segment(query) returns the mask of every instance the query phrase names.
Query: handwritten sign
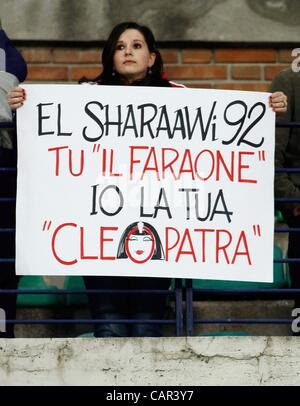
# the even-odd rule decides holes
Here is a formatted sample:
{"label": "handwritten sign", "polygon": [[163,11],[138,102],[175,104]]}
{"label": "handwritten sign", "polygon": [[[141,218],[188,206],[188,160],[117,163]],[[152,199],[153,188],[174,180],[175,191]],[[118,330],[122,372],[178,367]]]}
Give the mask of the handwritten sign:
{"label": "handwritten sign", "polygon": [[169,88],[119,87],[83,85],[26,85],[27,100],[17,115],[18,148],[17,238],[16,263],[18,275],[97,275],[169,277],[271,282],[273,275],[273,196],[275,115],[268,105],[269,93]]}

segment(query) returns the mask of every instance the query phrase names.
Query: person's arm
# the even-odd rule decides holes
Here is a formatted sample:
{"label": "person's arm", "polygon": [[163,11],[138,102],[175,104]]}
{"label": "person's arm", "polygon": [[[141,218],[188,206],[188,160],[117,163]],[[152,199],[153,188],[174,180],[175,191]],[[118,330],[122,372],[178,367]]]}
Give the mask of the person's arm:
{"label": "person's arm", "polygon": [[[288,98],[288,104],[286,112],[282,113],[276,122],[287,121],[292,121],[293,117],[293,113],[295,108],[294,103],[294,90],[292,81],[290,76],[289,71],[284,71],[275,77],[270,88],[272,92],[283,91]],[[275,168],[283,168],[287,166],[286,161],[286,152],[292,131],[294,131],[290,128],[276,128],[275,164]],[[275,197],[300,198],[300,190],[291,180],[287,173],[275,173]],[[294,215],[300,214],[300,203],[285,203],[284,207],[293,211]]]}
{"label": "person's arm", "polygon": [[18,86],[9,91],[7,95],[7,100],[9,105],[12,110],[15,110],[22,106],[26,98],[25,90],[22,88]]}

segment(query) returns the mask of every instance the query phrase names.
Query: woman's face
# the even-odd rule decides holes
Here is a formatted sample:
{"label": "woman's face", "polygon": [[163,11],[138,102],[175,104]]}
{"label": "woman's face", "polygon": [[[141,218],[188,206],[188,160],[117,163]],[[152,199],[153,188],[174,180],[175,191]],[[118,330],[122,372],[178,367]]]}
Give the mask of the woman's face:
{"label": "woman's face", "polygon": [[155,238],[152,232],[147,228],[145,233],[141,234],[138,233],[138,229],[134,227],[134,229],[130,231],[126,239],[125,244],[125,250],[127,255],[133,262],[138,263],[144,263],[152,258],[155,248]]}
{"label": "woman's face", "polygon": [[122,33],[117,42],[113,60],[114,70],[129,82],[129,84],[137,80],[143,79],[147,74],[147,69],[154,65],[156,54],[150,52],[144,37],[142,33],[135,29],[127,29]]}

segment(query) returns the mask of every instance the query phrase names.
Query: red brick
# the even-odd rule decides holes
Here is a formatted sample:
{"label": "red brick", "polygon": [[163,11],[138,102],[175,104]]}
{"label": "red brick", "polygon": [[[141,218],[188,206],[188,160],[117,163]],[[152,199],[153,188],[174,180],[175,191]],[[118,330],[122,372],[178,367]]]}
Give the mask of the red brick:
{"label": "red brick", "polygon": [[215,61],[218,62],[276,62],[276,54],[275,50],[271,49],[220,49],[215,51]]}
{"label": "red brick", "polygon": [[100,60],[101,54],[100,50],[88,50],[72,49],[68,49],[65,48],[61,49],[55,49],[53,52],[53,61],[56,63],[100,63]]}
{"label": "red brick", "polygon": [[212,65],[196,66],[184,66],[169,66],[165,69],[167,74],[170,79],[227,79],[227,67],[223,65],[217,66]]}
{"label": "red brick", "polygon": [[22,55],[27,63],[44,63],[51,62],[52,58],[52,50],[49,48],[22,48],[24,49],[20,49]]}
{"label": "red brick", "polygon": [[261,79],[261,69],[259,65],[254,65],[256,66],[250,65],[241,65],[243,66],[236,65],[232,65],[231,71],[232,77],[232,79],[244,79],[242,80],[249,79],[251,80],[256,79]]}
{"label": "red brick", "polygon": [[290,63],[296,58],[292,56],[292,49],[283,49],[279,51],[279,56],[278,58],[280,63]]}
{"label": "red brick", "polygon": [[218,83],[213,85],[213,88],[218,89],[236,90],[257,91],[268,91],[269,89],[270,83],[264,82],[239,83],[235,82],[236,83]]}
{"label": "red brick", "polygon": [[29,65],[28,69],[28,73],[27,80],[32,81],[63,81],[68,80],[68,71],[67,67],[61,67],[45,66]]}
{"label": "red brick", "polygon": [[178,51],[176,50],[171,50],[163,49],[165,50],[160,50],[161,55],[164,63],[177,63],[178,61]]}
{"label": "red brick", "polygon": [[184,50],[182,53],[182,62],[185,63],[208,63],[211,61],[212,57],[212,52],[209,50]]}
{"label": "red brick", "polygon": [[277,75],[280,72],[288,68],[290,66],[288,65],[272,65],[268,66],[265,66],[264,69],[264,74],[265,80],[272,80],[276,74]]}
{"label": "red brick", "polygon": [[100,49],[95,49],[91,50],[83,50],[81,53],[81,57],[80,62],[83,63],[93,63],[100,64],[101,62],[101,58],[102,50]]}
{"label": "red brick", "polygon": [[83,67],[82,66],[78,67],[72,67],[70,70],[70,79],[73,81],[77,81],[83,77],[87,77],[86,78],[91,80],[96,78],[101,72],[101,70],[100,66],[87,67]]}

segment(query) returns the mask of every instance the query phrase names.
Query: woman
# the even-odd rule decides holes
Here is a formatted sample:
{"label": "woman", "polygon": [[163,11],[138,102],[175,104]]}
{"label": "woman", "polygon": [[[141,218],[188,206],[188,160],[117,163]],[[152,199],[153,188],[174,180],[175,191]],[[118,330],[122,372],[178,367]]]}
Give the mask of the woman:
{"label": "woman", "polygon": [[[103,73],[93,81],[101,85],[121,85],[171,87],[184,87],[170,82],[162,76],[163,64],[161,56],[157,48],[153,34],[147,27],[141,26],[133,22],[126,22],[118,25],[113,29],[104,47],[102,55]],[[90,297],[92,315],[96,318],[125,319],[131,318],[136,319],[163,319],[166,299],[166,295],[155,295],[155,301],[152,294],[122,294],[96,295]],[[98,277],[85,277],[86,288],[125,289],[168,289],[170,285],[170,279],[162,278]],[[98,324],[95,328],[95,336],[162,336],[162,327],[158,324],[137,323],[133,325],[127,324]],[[85,78],[79,82],[87,82]],[[130,241],[129,246],[134,243]]]}
{"label": "woman", "polygon": [[[150,29],[133,22],[125,22],[114,27],[104,47],[102,55],[103,72],[90,83],[101,85],[151,86],[160,87],[185,87],[171,82],[163,75],[163,64],[161,56],[156,46],[154,37]],[[98,319],[163,319],[166,299],[165,295],[157,294],[154,298],[152,293],[135,294],[115,293],[114,294],[90,295],[90,305],[93,318]],[[90,276],[83,278],[88,289],[159,289],[168,289],[170,285],[170,279],[164,278],[119,277],[99,277]],[[95,337],[148,336],[161,336],[162,329],[160,324],[142,323],[131,324],[113,323],[100,323],[95,326]],[[277,112],[286,112],[286,96],[281,92],[276,92],[270,96],[270,106]],[[16,88],[8,94],[8,100],[11,108],[15,109],[21,106],[25,99],[25,91],[20,88]],[[84,77],[80,82],[89,82]]]}

